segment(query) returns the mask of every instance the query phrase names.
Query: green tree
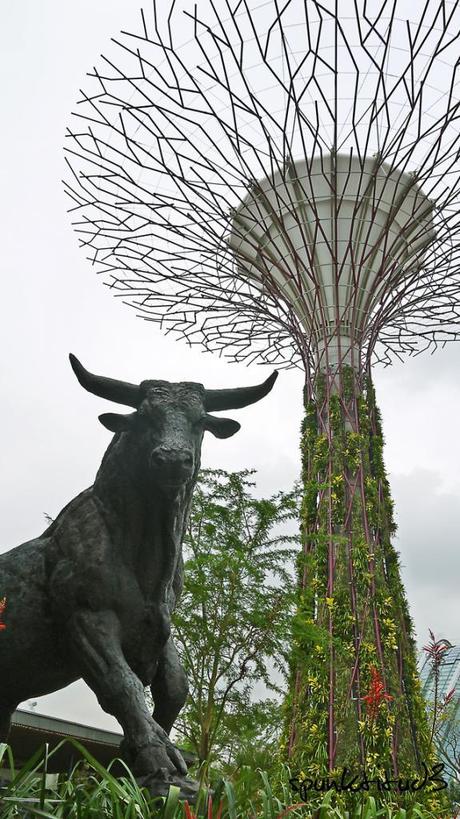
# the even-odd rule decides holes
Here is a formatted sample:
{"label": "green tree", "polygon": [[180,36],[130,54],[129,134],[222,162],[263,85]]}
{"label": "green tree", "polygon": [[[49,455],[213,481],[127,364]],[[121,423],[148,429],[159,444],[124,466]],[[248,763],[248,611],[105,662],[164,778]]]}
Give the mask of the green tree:
{"label": "green tree", "polygon": [[[262,682],[272,692],[281,693],[281,686],[286,675],[290,628],[295,598],[293,559],[298,547],[298,537],[288,533],[288,522],[298,518],[297,491],[278,493],[267,499],[257,499],[252,494],[251,470],[229,473],[219,470],[202,471],[195,491],[188,531],[184,542],[185,568],[184,590],[173,621],[175,640],[189,680],[190,696],[176,724],[182,743],[196,754],[205,778],[212,763],[221,771],[248,764],[248,755],[244,753],[244,745],[249,742],[256,758],[265,742],[274,749],[278,733],[280,717],[276,702],[269,699],[255,703],[255,685]],[[274,718],[278,724],[269,725]]]}
{"label": "green tree", "polygon": [[257,701],[252,701],[247,705],[244,714],[237,714],[228,713],[220,732],[221,757],[223,764],[223,773],[231,776],[235,782],[243,768],[249,768],[253,772],[259,768],[270,774],[276,775],[279,765],[279,745],[282,731],[283,711],[282,702],[274,698],[268,698]]}

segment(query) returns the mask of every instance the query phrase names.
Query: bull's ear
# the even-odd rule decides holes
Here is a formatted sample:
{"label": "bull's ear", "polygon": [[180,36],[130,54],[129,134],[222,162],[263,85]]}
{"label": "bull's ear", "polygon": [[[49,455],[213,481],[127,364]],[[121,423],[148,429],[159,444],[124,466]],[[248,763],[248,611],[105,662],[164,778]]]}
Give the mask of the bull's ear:
{"label": "bull's ear", "polygon": [[232,436],[240,429],[241,425],[237,422],[231,419],[216,417],[206,414],[205,418],[204,429],[210,431],[215,437],[222,438],[227,438]]}
{"label": "bull's ear", "polygon": [[112,432],[117,433],[126,431],[132,427],[133,421],[137,413],[122,414],[114,413],[105,413],[98,416],[99,420],[103,426]]}

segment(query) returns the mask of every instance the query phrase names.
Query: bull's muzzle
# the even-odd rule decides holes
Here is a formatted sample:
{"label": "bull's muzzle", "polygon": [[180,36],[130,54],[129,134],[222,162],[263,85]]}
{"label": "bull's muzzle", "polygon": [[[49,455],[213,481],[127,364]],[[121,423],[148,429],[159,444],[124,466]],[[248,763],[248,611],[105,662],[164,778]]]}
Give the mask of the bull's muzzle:
{"label": "bull's muzzle", "polygon": [[191,478],[194,468],[194,460],[192,451],[187,449],[178,449],[161,446],[154,449],[151,454],[151,465],[156,481],[167,486],[178,486]]}

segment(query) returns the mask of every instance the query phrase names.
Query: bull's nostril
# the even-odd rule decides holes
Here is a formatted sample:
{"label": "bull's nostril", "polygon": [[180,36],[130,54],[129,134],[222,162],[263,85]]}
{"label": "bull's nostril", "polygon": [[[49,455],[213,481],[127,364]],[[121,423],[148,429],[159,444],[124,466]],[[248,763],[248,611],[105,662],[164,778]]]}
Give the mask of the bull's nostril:
{"label": "bull's nostril", "polygon": [[152,451],[151,459],[153,463],[160,467],[165,467],[169,469],[185,468],[192,469],[194,463],[193,454],[189,451],[178,450],[162,448],[158,448]]}

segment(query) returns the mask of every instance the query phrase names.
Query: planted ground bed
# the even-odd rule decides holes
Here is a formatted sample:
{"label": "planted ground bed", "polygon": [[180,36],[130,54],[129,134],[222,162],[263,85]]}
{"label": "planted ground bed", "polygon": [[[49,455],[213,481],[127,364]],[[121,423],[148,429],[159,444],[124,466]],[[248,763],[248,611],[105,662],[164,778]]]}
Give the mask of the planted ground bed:
{"label": "planted ground bed", "polygon": [[61,817],[65,819],[87,819],[93,817],[120,819],[196,819],[280,819],[284,816],[321,819],[372,819],[377,816],[392,819],[415,819],[421,817],[448,817],[457,815],[452,805],[432,813],[406,795],[406,806],[387,801],[384,805],[371,795],[355,797],[355,804],[345,807],[342,796],[330,791],[309,803],[296,801],[289,782],[291,773],[286,766],[280,767],[278,775],[270,780],[265,772],[246,768],[239,771],[234,781],[221,779],[211,782],[212,797],[203,789],[195,806],[179,800],[179,790],[172,787],[167,798],[152,798],[145,789],[140,789],[126,765],[126,777],[117,778],[101,765],[75,740],[64,740],[73,743],[83,757],[68,776],[60,776],[55,787],[48,787],[47,776],[48,764],[62,743],[47,755],[43,750],[39,751],[20,769],[16,769],[12,752],[8,745],[0,744],[0,768],[11,781],[0,790],[0,818],[5,819],[12,817]]}

